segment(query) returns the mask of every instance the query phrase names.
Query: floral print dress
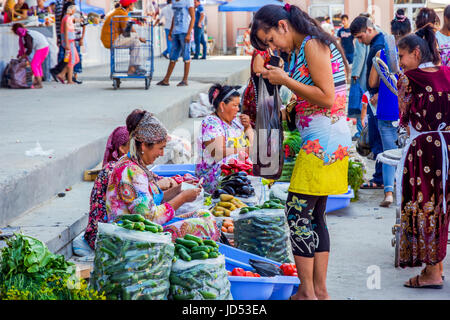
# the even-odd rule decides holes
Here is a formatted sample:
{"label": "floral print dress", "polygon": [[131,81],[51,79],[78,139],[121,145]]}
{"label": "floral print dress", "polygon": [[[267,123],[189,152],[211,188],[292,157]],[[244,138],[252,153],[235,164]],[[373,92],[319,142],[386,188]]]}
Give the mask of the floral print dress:
{"label": "floral print dress", "polygon": [[399,256],[399,267],[417,267],[423,264],[436,264],[442,261],[446,255],[449,223],[448,210],[450,195],[448,164],[450,149],[450,68],[442,65],[437,72],[428,72],[418,69],[408,71],[399,79],[399,107],[401,112],[400,125],[410,128],[410,137],[403,151],[403,156],[397,168],[397,201],[400,206],[401,212]]}
{"label": "floral print dress", "polygon": [[[296,114],[296,125],[302,137],[303,145],[297,157],[290,183],[289,191],[294,193],[319,196],[324,196],[336,194],[342,194],[348,192],[348,167],[349,149],[351,145],[351,136],[345,115],[346,93],[346,83],[345,66],[341,54],[335,46],[330,44],[331,60],[335,90],[335,102],[331,109],[312,104],[301,97],[297,97]],[[293,53],[291,58],[290,77],[306,85],[315,85],[310,75],[304,50],[307,42],[314,38],[307,36],[304,40],[298,53]]]}
{"label": "floral print dress", "polygon": [[231,159],[238,159],[238,154],[233,154],[228,156],[217,162],[206,147],[204,143],[220,137],[225,137],[227,147],[248,147],[248,140],[245,139],[244,129],[241,123],[235,118],[230,125],[223,121],[217,115],[209,115],[202,121],[201,128],[201,134],[197,142],[197,146],[199,158],[197,161],[196,170],[196,176],[205,178],[205,181],[203,187],[207,193],[213,193],[218,184],[218,180],[221,174],[221,165],[227,163]]}

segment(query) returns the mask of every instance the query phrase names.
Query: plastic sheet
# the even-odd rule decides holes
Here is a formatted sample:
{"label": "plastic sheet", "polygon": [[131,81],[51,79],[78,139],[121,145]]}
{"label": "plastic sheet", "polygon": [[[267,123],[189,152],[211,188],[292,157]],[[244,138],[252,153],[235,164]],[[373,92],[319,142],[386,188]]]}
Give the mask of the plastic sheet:
{"label": "plastic sheet", "polygon": [[260,209],[262,210],[252,211],[246,214],[242,214],[234,220],[234,232],[235,248],[282,263],[293,263],[293,257],[289,234],[290,234],[285,214],[283,209]]}
{"label": "plastic sheet", "polygon": [[166,300],[169,293],[169,277],[174,255],[174,246],[171,241],[171,236],[167,233],[154,233],[129,230],[112,224],[99,223],[94,262],[94,270],[90,281],[94,289],[105,293],[108,299],[115,300]]}
{"label": "plastic sheet", "polygon": [[218,258],[203,260],[194,260],[187,262],[178,259],[172,266],[170,277],[170,294],[169,298],[175,300],[233,300],[230,289],[231,287],[228,277],[227,271],[225,267],[225,260],[222,254]]}

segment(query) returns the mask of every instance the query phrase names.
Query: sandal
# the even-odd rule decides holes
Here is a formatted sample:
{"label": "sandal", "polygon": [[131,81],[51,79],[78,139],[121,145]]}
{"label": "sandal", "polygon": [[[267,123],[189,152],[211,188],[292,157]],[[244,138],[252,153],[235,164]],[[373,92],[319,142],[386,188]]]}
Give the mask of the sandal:
{"label": "sandal", "polygon": [[[414,278],[410,278],[408,284],[404,284],[405,287],[412,288],[420,288],[437,289],[441,289],[443,288],[443,284],[436,284],[424,285],[420,285],[419,279],[420,275],[418,275]],[[415,279],[415,284],[413,284],[412,279]]]}
{"label": "sandal", "polygon": [[169,86],[169,83],[167,83],[162,80],[160,81],[155,85],[164,86]]}
{"label": "sandal", "polygon": [[[421,275],[425,275],[426,273],[426,267],[421,271]],[[442,280],[445,280],[445,276],[443,275],[441,275]]]}
{"label": "sandal", "polygon": [[383,184],[379,185],[373,182],[374,181],[368,181],[370,182],[363,183],[360,187],[360,189],[384,189],[384,185]]}
{"label": "sandal", "polygon": [[188,83],[184,81],[182,81],[178,83],[177,86],[188,86]]}

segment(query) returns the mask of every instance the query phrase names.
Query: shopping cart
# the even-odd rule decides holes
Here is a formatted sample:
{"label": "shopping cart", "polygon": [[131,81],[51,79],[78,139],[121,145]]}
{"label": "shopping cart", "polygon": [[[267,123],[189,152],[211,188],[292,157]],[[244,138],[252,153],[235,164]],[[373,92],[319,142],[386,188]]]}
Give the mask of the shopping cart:
{"label": "shopping cart", "polygon": [[[111,44],[110,77],[113,81],[113,85],[114,89],[119,89],[122,79],[145,79],[145,89],[147,90],[150,86],[154,70],[153,25],[151,17],[137,16],[130,17],[126,16],[115,16],[111,21],[110,27],[111,29]],[[128,73],[130,66],[135,66],[139,72],[132,73]],[[144,38],[145,42],[139,40]]]}

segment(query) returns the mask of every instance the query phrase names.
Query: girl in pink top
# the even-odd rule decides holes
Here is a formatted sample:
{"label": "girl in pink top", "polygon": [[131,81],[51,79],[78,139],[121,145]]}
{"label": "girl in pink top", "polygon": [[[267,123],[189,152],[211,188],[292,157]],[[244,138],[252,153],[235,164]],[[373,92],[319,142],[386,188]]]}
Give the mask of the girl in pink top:
{"label": "girl in pink top", "polygon": [[73,5],[68,7],[66,14],[61,22],[61,42],[63,47],[65,51],[65,55],[64,60],[67,64],[61,72],[56,76],[63,84],[66,77],[67,77],[67,84],[73,84],[73,69],[76,64],[80,61],[77,50],[75,44],[75,40],[76,36],[75,34],[74,19],[73,15],[76,11],[76,7],[77,6]]}

